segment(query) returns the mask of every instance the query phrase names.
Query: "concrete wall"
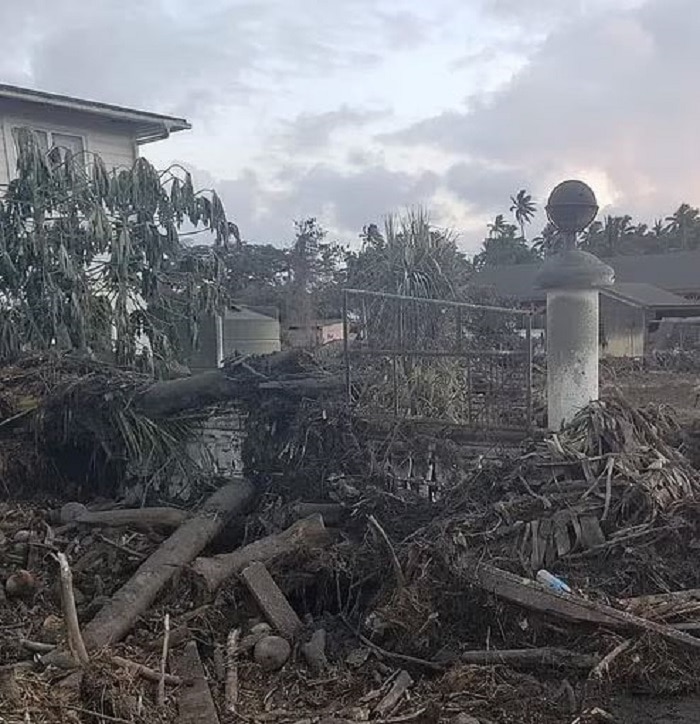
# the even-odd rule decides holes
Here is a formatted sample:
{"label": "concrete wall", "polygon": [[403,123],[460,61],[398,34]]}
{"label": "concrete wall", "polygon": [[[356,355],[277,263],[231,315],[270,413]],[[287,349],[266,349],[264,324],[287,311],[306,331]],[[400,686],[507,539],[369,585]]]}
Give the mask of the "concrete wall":
{"label": "concrete wall", "polygon": [[84,113],[15,101],[0,99],[0,187],[6,185],[15,175],[17,156],[12,132],[14,128],[25,126],[45,131],[81,136],[85,150],[100,155],[108,169],[119,167],[131,167],[138,155],[137,146],[130,125],[95,117]]}
{"label": "concrete wall", "polygon": [[645,352],[646,326],[646,310],[640,307],[631,305],[601,294],[600,299],[601,357],[642,357]]}
{"label": "concrete wall", "polygon": [[[218,477],[228,478],[236,474],[243,474],[243,462],[242,453],[245,436],[246,413],[235,405],[231,405],[222,410],[219,410],[202,423],[194,432],[190,440],[186,445],[186,451],[201,473],[203,478]],[[167,494],[172,500],[190,501],[196,492],[192,487],[192,481],[182,474],[176,474],[169,480]]]}

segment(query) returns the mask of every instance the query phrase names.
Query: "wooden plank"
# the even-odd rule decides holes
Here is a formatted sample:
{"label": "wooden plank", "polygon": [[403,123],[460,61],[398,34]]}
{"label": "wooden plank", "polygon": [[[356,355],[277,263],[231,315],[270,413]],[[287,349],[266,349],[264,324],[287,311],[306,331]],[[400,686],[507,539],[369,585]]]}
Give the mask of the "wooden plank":
{"label": "wooden plank", "polygon": [[407,671],[401,670],[395,679],[389,691],[377,705],[375,709],[375,714],[381,717],[388,715],[395,709],[402,698],[413,684],[413,680]]}
{"label": "wooden plank", "polygon": [[531,609],[558,616],[569,620],[597,624],[615,628],[619,628],[619,619],[593,607],[589,608],[581,603],[590,603],[576,597],[556,592],[533,581],[485,564],[477,567],[474,572],[474,580],[483,589],[497,596]]}
{"label": "wooden plank", "polygon": [[571,517],[570,513],[567,510],[559,511],[553,516],[554,534],[558,557],[562,557],[568,554],[571,549],[571,542],[568,527]]}
{"label": "wooden plank", "polygon": [[181,657],[177,660],[176,670],[185,682],[179,692],[178,705],[178,724],[218,724],[219,719],[209,686],[206,673],[200,658],[196,642],[192,641],[187,644]]}
{"label": "wooden plank", "polygon": [[247,567],[241,572],[240,576],[264,614],[268,622],[280,635],[289,640],[293,640],[297,635],[302,627],[302,623],[281,590],[267,570],[264,564],[257,562]]}
{"label": "wooden plank", "polygon": [[461,576],[467,575],[483,589],[500,597],[530,609],[576,622],[595,624],[618,630],[635,630],[654,633],[679,646],[700,651],[700,639],[668,626],[651,621],[597,602],[589,601],[574,595],[556,592],[536,582],[485,564],[481,564],[470,572],[466,566],[459,566]]}
{"label": "wooden plank", "polygon": [[595,516],[579,516],[582,533],[582,543],[586,548],[590,549],[604,544],[606,540],[598,520]]}

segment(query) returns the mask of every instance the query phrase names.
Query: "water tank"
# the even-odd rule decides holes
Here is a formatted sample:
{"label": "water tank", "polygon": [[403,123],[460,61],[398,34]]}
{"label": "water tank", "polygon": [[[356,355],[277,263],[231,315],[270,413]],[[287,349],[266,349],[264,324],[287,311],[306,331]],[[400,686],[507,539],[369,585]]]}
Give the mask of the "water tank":
{"label": "water tank", "polygon": [[236,353],[257,355],[273,353],[281,350],[280,333],[280,325],[276,310],[258,310],[247,307],[236,307],[226,310],[221,321],[221,335],[223,358],[229,357]]}

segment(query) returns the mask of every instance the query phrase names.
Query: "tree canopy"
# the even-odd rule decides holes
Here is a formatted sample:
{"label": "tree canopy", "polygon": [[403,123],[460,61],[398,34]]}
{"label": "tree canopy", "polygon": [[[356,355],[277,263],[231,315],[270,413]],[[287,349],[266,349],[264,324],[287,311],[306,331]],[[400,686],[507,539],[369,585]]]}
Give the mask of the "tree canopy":
{"label": "tree canopy", "polygon": [[[579,247],[604,258],[628,254],[666,253],[700,248],[700,211],[684,202],[671,214],[664,219],[658,219],[652,224],[636,223],[630,215],[606,215],[600,220],[594,221],[578,238]],[[510,197],[510,210],[517,224],[508,223],[504,214],[498,214],[487,226],[487,235],[480,250],[474,257],[474,265],[477,269],[489,266],[532,263],[557,251],[560,238],[556,230],[550,223],[529,243],[525,236],[525,225],[531,223],[537,208],[531,196],[523,189]]]}
{"label": "tree canopy", "polygon": [[454,299],[467,283],[471,270],[471,265],[457,246],[455,237],[451,232],[438,229],[431,224],[427,212],[418,209],[401,216],[390,216],[386,220],[383,234],[375,223],[366,226],[361,236],[362,246],[360,250],[349,254],[347,258],[347,280],[350,287],[411,296]]}
{"label": "tree canopy", "polygon": [[[132,366],[140,362],[165,366],[176,358],[183,332],[196,339],[199,317],[221,306],[221,267],[217,252],[227,244],[232,231],[218,196],[213,191],[195,192],[190,175],[178,166],[159,173],[148,161],[140,157],[131,168],[108,172],[100,157],[86,154],[74,155],[62,148],[43,153],[31,131],[22,128],[17,135],[18,157],[17,178],[11,182],[0,204],[0,359],[12,358],[22,351],[71,350],[112,355],[118,364]],[[191,233],[205,229],[213,234],[213,246],[190,248],[182,242],[180,232]]]}

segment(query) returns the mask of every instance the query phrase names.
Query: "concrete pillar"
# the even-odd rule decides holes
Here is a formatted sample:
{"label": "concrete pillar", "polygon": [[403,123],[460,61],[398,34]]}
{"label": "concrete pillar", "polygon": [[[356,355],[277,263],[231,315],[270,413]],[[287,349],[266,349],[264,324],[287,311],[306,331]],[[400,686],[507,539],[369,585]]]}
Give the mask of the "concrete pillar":
{"label": "concrete pillar", "polygon": [[579,250],[566,250],[548,259],[538,277],[539,286],[547,290],[547,380],[548,428],[556,432],[573,419],[577,412],[599,397],[598,361],[599,357],[599,288],[611,284],[613,280],[613,269],[592,255]]}
{"label": "concrete pillar", "polygon": [[599,388],[598,363],[599,353],[598,337],[599,303],[597,290],[552,290],[547,293],[547,380],[548,424],[551,430],[557,430],[580,410],[598,398]]}

